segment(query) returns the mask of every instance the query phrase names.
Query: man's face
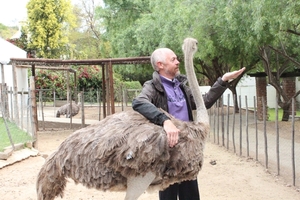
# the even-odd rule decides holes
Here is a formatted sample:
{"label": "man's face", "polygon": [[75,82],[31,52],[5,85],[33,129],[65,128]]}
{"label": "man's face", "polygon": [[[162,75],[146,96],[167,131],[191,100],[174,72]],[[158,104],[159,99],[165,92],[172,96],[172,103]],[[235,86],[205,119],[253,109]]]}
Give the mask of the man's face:
{"label": "man's face", "polygon": [[167,51],[166,54],[166,58],[165,62],[160,62],[158,66],[159,66],[159,71],[160,75],[161,75],[170,79],[173,79],[176,75],[180,73],[179,68],[179,63],[180,63],[177,59],[177,57],[173,51]]}

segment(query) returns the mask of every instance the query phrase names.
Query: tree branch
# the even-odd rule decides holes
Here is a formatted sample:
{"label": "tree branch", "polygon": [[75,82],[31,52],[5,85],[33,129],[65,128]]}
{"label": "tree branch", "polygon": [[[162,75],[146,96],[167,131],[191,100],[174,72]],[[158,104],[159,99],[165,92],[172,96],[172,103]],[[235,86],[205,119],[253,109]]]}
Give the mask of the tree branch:
{"label": "tree branch", "polygon": [[286,58],[288,59],[295,64],[300,67],[300,63],[296,61],[292,58],[286,54],[282,52],[277,49],[276,49],[270,45],[268,45],[269,48],[282,55]]}
{"label": "tree branch", "polygon": [[296,35],[300,36],[300,33],[296,32],[296,31],[289,29],[285,32],[291,33],[295,35]]}

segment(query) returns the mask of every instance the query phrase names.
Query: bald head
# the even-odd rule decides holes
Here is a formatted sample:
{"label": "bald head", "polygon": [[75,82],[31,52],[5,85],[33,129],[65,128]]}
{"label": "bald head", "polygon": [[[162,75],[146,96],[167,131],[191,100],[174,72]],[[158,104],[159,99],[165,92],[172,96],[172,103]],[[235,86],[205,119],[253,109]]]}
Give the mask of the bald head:
{"label": "bald head", "polygon": [[176,55],[171,49],[167,48],[159,48],[154,51],[151,56],[151,63],[155,71],[157,71],[160,75],[170,79],[173,79],[176,75],[180,73],[179,68],[179,62]]}
{"label": "bald head", "polygon": [[155,71],[158,71],[158,68],[157,63],[160,62],[165,63],[166,61],[166,60],[168,53],[172,52],[173,54],[173,51],[171,49],[167,48],[161,48],[157,49],[152,53],[151,58],[151,62],[152,66]]}

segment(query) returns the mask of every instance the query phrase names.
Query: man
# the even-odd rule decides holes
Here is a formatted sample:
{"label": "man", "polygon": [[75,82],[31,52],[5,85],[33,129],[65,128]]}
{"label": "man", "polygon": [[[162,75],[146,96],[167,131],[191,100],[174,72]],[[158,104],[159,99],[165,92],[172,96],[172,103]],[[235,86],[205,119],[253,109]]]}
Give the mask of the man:
{"label": "man", "polygon": [[[171,49],[165,48],[159,48],[152,53],[151,58],[151,63],[154,69],[153,79],[146,82],[145,83],[141,92],[133,101],[132,104],[133,109],[141,114],[152,122],[163,127],[167,135],[168,143],[171,148],[175,146],[178,142],[180,131],[164,113],[157,108],[161,108],[180,120],[187,121],[193,121],[192,110],[196,110],[196,106],[190,90],[186,84],[186,77],[180,74],[179,69],[179,62],[175,53]],[[177,200],[177,195],[180,200],[199,200],[200,198],[197,181],[196,179],[191,181],[186,181],[169,186],[166,190],[158,192],[160,200]],[[228,81],[237,77],[242,74],[245,68],[239,69],[241,70],[226,73],[216,81],[209,91],[203,96],[206,108],[210,108],[223,93],[227,88],[227,83]]]}

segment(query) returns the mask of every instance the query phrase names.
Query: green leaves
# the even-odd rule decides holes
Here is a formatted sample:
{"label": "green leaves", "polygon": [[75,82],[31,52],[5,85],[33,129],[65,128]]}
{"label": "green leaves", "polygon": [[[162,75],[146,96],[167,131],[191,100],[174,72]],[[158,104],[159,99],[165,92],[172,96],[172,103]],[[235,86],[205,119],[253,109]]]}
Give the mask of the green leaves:
{"label": "green leaves", "polygon": [[[199,39],[198,51],[195,57],[198,73],[207,75],[211,82],[226,71],[248,66],[248,70],[253,69],[258,61],[260,47],[269,45],[286,53],[295,59],[299,59],[300,12],[300,2],[291,0],[285,1],[263,0],[246,1],[242,0],[229,1],[225,0],[216,1],[210,0],[175,0],[171,1],[151,0],[104,0],[105,7],[93,7],[90,12],[79,12],[85,9],[89,11],[86,7],[78,8],[74,12],[78,16],[77,25],[84,20],[89,28],[76,29],[69,43],[68,36],[73,23],[69,0],[31,0],[28,5],[29,29],[31,39],[29,44],[36,49],[39,57],[57,58],[62,55],[66,55],[76,58],[89,58],[126,57],[149,56],[157,47],[167,47],[173,49],[180,60],[183,56],[181,48],[183,38],[192,37]],[[123,70],[117,69],[125,78],[130,79],[138,76],[141,80],[145,79],[137,68]],[[74,48],[72,54],[66,51]],[[92,1],[82,1],[87,3]]]}
{"label": "green leaves", "polygon": [[28,30],[30,34],[29,48],[36,51],[37,57],[52,58],[59,58],[64,55],[68,55],[67,49],[69,40],[68,39],[69,32],[71,27],[75,25],[74,21],[74,17],[72,14],[71,5],[69,0],[30,0],[27,5],[28,15]]}

